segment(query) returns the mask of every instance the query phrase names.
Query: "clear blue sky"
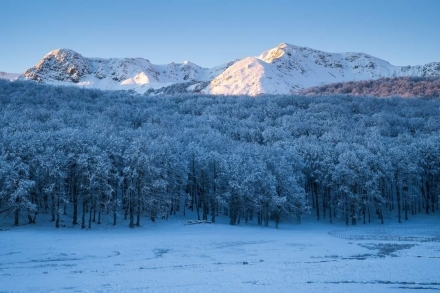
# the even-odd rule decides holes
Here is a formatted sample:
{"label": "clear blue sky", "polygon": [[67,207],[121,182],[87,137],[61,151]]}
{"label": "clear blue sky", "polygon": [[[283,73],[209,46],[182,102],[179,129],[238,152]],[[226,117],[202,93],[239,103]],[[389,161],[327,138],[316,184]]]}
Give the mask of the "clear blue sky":
{"label": "clear blue sky", "polygon": [[157,64],[164,64],[172,61],[179,62],[188,60],[205,67],[215,66],[237,58],[256,55],[283,42],[331,52],[363,52],[386,60],[395,65],[416,65],[440,60],[440,0],[223,0],[132,0],[128,1],[98,0],[4,0],[0,2],[0,71],[21,72],[34,65],[48,52],[57,48],[70,48],[87,57],[144,57]]}

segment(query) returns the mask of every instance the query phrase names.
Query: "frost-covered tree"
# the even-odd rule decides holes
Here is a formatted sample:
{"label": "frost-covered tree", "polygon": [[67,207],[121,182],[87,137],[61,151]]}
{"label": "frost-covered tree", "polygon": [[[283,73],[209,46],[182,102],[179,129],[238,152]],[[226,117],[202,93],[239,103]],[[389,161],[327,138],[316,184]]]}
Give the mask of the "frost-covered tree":
{"label": "frost-covered tree", "polygon": [[[0,82],[0,215],[12,217],[12,223],[19,224],[27,217],[29,223],[34,223],[38,214],[47,214],[57,227],[68,225],[90,228],[106,219],[111,223],[125,222],[128,227],[140,226],[144,218],[155,221],[178,214],[214,222],[221,216],[227,216],[232,225],[253,222],[262,225],[274,223],[277,228],[281,223],[295,219],[299,221],[304,213],[311,211],[318,220],[343,221],[350,225],[376,221],[383,223],[387,215],[399,223],[420,213],[437,213],[439,207],[440,157],[439,147],[440,101],[432,98],[414,99],[389,98],[385,99],[362,97],[361,88],[355,86],[357,96],[260,96],[256,98],[195,95],[149,97],[121,92],[107,92],[66,87],[54,87],[23,82]],[[423,80],[398,80],[402,87],[411,82],[413,89],[425,84]],[[337,88],[348,89],[348,84]]]}

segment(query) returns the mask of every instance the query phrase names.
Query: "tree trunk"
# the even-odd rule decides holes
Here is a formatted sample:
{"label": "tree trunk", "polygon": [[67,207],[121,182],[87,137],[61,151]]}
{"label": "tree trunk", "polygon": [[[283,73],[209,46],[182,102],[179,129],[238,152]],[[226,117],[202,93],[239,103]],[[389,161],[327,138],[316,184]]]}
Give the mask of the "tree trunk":
{"label": "tree trunk", "polygon": [[84,229],[86,228],[85,223],[85,219],[86,207],[87,203],[84,199],[83,197],[82,205],[82,209],[81,228]]}
{"label": "tree trunk", "polygon": [[229,214],[230,214],[230,223],[231,225],[235,225],[237,224],[238,208],[236,203],[234,199],[231,199]]}
{"label": "tree trunk", "polygon": [[49,205],[48,202],[48,196],[46,195],[45,194],[43,198],[44,200],[44,208],[46,215],[48,212]]}
{"label": "tree trunk", "polygon": [[134,209],[130,208],[129,219],[130,220],[129,225],[130,228],[134,228],[134,215],[132,210]]}
{"label": "tree trunk", "polygon": [[399,188],[396,184],[396,196],[398,208],[398,223],[401,223],[401,197]]}
{"label": "tree trunk", "polygon": [[140,225],[140,219],[141,209],[140,202],[138,202],[137,210],[136,221],[136,226],[139,227]]}
{"label": "tree trunk", "polygon": [[275,216],[274,217],[275,221],[275,225],[276,229],[278,229],[280,221],[280,216],[279,212],[276,212]]}
{"label": "tree trunk", "polygon": [[60,196],[58,193],[57,197],[56,208],[56,219],[55,224],[56,228],[59,228],[60,226],[60,215],[59,211],[60,205]]}
{"label": "tree trunk", "polygon": [[213,194],[211,198],[211,222],[214,223],[215,223],[217,210],[216,209],[216,203],[217,187],[216,180],[217,178],[216,165],[214,162],[213,171],[213,181],[214,179],[213,186]]}
{"label": "tree trunk", "polygon": [[329,222],[332,224],[333,223],[332,210],[331,206],[329,204]]}
{"label": "tree trunk", "polygon": [[91,229],[92,225],[92,216],[93,212],[95,209],[94,205],[91,205],[89,213],[88,228],[89,229]]}
{"label": "tree trunk", "polygon": [[366,224],[366,209],[365,204],[362,204],[362,210],[363,224]]}
{"label": "tree trunk", "polygon": [[370,205],[367,206],[368,216],[368,223],[371,223],[371,218],[370,209]]}
{"label": "tree trunk", "polygon": [[[436,203],[438,206],[438,202],[437,197],[439,195],[434,194],[434,191],[432,195],[431,193],[431,212],[434,213],[435,211]],[[434,178],[432,178],[432,185],[434,188]]]}
{"label": "tree trunk", "polygon": [[318,185],[315,181],[313,184],[313,192],[315,197],[316,205],[316,211],[317,221],[321,220],[320,219],[320,210],[319,206],[318,191]]}
{"label": "tree trunk", "polygon": [[17,226],[19,225],[20,209],[20,207],[17,207],[15,211],[14,221],[14,225]]}
{"label": "tree trunk", "polygon": [[430,206],[430,188],[428,180],[429,181],[428,179],[426,182],[426,195],[425,204],[426,210],[426,214],[429,214]]}
{"label": "tree trunk", "polygon": [[[72,225],[77,225],[78,223],[78,197],[76,193],[76,188],[74,188],[73,191],[73,214]],[[76,185],[75,183],[74,187]]]}
{"label": "tree trunk", "polygon": [[55,221],[56,220],[55,217],[55,208],[56,210],[55,204],[55,200],[54,195],[51,195],[52,206],[51,211],[52,216],[51,221]]}

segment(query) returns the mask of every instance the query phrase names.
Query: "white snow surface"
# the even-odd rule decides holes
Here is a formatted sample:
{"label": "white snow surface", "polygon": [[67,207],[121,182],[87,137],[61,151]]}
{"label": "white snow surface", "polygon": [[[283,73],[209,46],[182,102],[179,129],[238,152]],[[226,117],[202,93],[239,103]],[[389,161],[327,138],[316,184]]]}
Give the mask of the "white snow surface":
{"label": "white snow surface", "polygon": [[410,76],[440,76],[440,63],[431,63],[420,66],[395,66],[381,59],[362,53],[329,53],[283,43],[276,47],[266,51],[257,57],[249,57],[237,62],[228,68],[211,82],[209,93],[214,94],[237,95],[248,95],[255,96],[261,94],[291,94],[308,87],[338,82],[367,80],[385,77]]}
{"label": "white snow surface", "polygon": [[11,81],[13,81],[17,79],[20,75],[21,74],[13,73],[8,73],[0,71],[0,79],[5,79]]}
{"label": "white snow surface", "polygon": [[201,92],[219,95],[249,95],[254,96],[262,94],[291,94],[308,87],[338,82],[367,80],[385,77],[413,76],[430,77],[440,77],[440,62],[435,62],[424,65],[410,66],[395,66],[381,59],[362,53],[329,53],[309,48],[282,43],[276,47],[266,51],[256,57],[249,57],[211,68],[203,68],[188,61],[181,63],[171,63],[163,65],[156,65],[143,58],[87,58],[76,52],[68,49],[59,49],[49,52],[38,64],[24,72],[18,79],[23,80],[32,80],[44,83],[58,85],[71,85],[108,90],[134,90],[139,93],[144,93],[151,88],[155,89],[178,83],[195,82],[212,82]]}
{"label": "white snow surface", "polygon": [[[440,258],[440,242],[393,242],[368,240],[364,241],[346,240],[330,236],[327,232],[346,227],[341,223],[316,222],[310,218],[302,224],[284,223],[278,229],[247,224],[232,226],[226,224],[226,219],[219,219],[221,223],[211,224],[183,225],[184,218],[171,218],[167,221],[145,222],[141,228],[129,229],[126,222],[121,221],[120,226],[113,227],[108,223],[93,226],[91,230],[82,230],[78,227],[52,228],[53,224],[40,217],[38,224],[14,227],[0,223],[0,292],[223,292],[400,292],[404,289],[423,289],[424,293],[440,290],[439,266]],[[427,221],[409,221],[397,227],[397,223],[358,225],[354,230],[358,235],[363,229],[370,230],[380,228],[394,233],[409,234],[420,230],[420,225],[437,229],[440,218],[435,216]],[[381,255],[380,245],[389,249]]]}
{"label": "white snow surface", "polygon": [[164,65],[158,65],[152,64],[149,60],[142,58],[113,58],[109,59],[97,58],[87,58],[76,52],[68,49],[58,49],[50,52],[41,59],[38,64],[33,67],[28,69],[19,79],[24,80],[32,80],[48,84],[61,85],[74,85],[91,88],[96,88],[106,90],[134,90],[140,93],[146,92],[149,88],[159,88],[173,84],[194,81],[209,81],[222,72],[230,63],[212,68],[203,68],[191,62],[177,63],[172,62]]}

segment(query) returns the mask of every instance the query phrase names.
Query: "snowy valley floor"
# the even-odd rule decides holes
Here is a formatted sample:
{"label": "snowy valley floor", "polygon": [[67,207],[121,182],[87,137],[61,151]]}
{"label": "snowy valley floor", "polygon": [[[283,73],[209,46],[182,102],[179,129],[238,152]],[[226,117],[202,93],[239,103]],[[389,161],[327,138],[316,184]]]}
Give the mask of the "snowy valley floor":
{"label": "snowy valley floor", "polygon": [[[272,227],[264,228],[253,225],[230,226],[226,224],[209,224],[183,225],[183,219],[172,218],[168,221],[145,222],[143,228],[129,229],[125,226],[114,227],[103,225],[94,227],[93,231],[65,227],[58,230],[47,225],[13,227],[1,225],[8,230],[0,230],[0,292],[229,292],[411,292],[421,289],[425,292],[440,290],[440,242],[377,241],[373,240],[353,241],[330,236],[327,232],[346,227],[341,223],[331,224],[309,220],[302,225],[284,224],[277,230]],[[364,233],[380,233],[384,231],[408,236],[425,233],[423,228],[432,236],[440,237],[440,216],[431,216],[428,221],[421,220],[408,222],[399,226],[390,222],[383,231],[379,224],[357,225],[355,230],[349,230],[343,233]]]}

